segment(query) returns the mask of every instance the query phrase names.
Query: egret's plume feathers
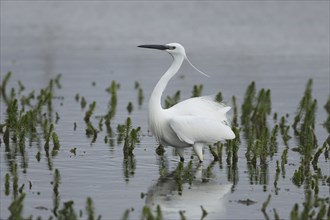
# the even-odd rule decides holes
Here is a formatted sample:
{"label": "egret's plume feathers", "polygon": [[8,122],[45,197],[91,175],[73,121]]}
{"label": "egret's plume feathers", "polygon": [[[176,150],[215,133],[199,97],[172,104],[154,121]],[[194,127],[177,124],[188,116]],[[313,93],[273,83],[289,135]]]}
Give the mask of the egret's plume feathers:
{"label": "egret's plume feathers", "polygon": [[203,75],[207,77],[211,77],[205,73],[201,71],[191,63],[187,56],[185,56],[186,59],[191,66],[197,71]]}

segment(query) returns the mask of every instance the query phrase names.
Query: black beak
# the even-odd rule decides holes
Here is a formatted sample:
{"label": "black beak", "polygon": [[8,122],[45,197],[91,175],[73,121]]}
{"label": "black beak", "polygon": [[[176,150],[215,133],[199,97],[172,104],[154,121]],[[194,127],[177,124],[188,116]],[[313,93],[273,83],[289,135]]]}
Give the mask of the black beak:
{"label": "black beak", "polygon": [[163,45],[155,45],[152,44],[148,45],[140,45],[137,47],[146,48],[152,49],[165,50],[170,49],[169,46]]}

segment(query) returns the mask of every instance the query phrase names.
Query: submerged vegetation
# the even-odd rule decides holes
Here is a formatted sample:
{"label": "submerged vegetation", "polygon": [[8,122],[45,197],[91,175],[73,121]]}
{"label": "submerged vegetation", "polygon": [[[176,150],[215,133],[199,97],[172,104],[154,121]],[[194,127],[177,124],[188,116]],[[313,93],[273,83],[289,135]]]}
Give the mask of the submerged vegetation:
{"label": "submerged vegetation", "polygon": [[[249,84],[244,95],[242,104],[238,105],[236,97],[231,97],[232,116],[231,125],[237,138],[208,146],[212,162],[202,169],[201,184],[206,184],[214,178],[217,169],[226,173],[227,181],[232,184],[231,191],[235,192],[240,186],[241,176],[246,174],[249,185],[261,185],[263,194],[269,196],[263,201],[255,201],[250,199],[238,200],[238,204],[259,205],[261,214],[266,219],[279,219],[283,218],[298,219],[330,219],[329,197],[325,197],[321,190],[330,187],[329,170],[323,170],[329,164],[330,140],[318,140],[316,130],[318,124],[316,118],[319,102],[312,96],[313,82],[311,78],[307,83],[305,90],[294,115],[272,112],[272,103],[271,90],[263,88],[259,89],[254,81]],[[31,180],[26,181],[29,165],[34,162],[41,165],[46,160],[46,168],[52,177],[49,192],[52,196],[52,207],[38,207],[49,211],[49,219],[101,219],[102,215],[97,215],[91,196],[86,198],[86,206],[76,209],[74,200],[63,201],[61,194],[61,186],[65,180],[57,162],[64,154],[77,159],[82,152],[78,144],[73,146],[61,137],[65,135],[61,130],[61,124],[65,120],[61,115],[62,102],[65,97],[60,96],[62,75],[58,73],[43,89],[29,91],[22,81],[18,81],[16,88],[8,88],[12,74],[8,72],[2,79],[0,90],[1,101],[5,110],[3,114],[4,118],[0,121],[1,147],[7,168],[1,177],[2,194],[12,201],[8,205],[9,219],[36,219],[43,218],[24,212],[24,205],[33,193]],[[83,131],[95,151],[100,143],[107,146],[112,153],[118,147],[122,152],[122,166],[124,181],[127,185],[135,174],[139,159],[133,152],[137,150],[146,149],[141,141],[147,134],[145,126],[134,125],[137,109],[141,109],[144,103],[144,90],[137,80],[134,85],[137,97],[121,106],[118,94],[121,85],[113,80],[110,86],[104,90],[109,97],[107,109],[100,113],[102,104],[78,93],[73,97],[82,112],[81,121],[73,122],[73,135]],[[172,177],[174,181],[173,190],[177,195],[185,194],[184,183],[191,185],[196,180],[192,172],[197,166],[193,157],[188,163],[177,162]],[[290,184],[299,192],[304,192],[304,199],[296,202],[291,209],[290,216],[283,215],[280,208],[274,206],[273,201],[278,199],[286,190],[282,183]],[[130,219],[132,212],[140,212],[140,219],[166,219],[164,210],[158,205],[155,210],[145,205],[141,210],[128,209],[123,211],[122,219]],[[156,150],[155,156],[159,162],[159,178],[168,178],[169,170],[168,153],[169,149],[160,145]],[[169,108],[180,101],[181,91],[177,90],[174,95],[165,97],[165,107]],[[321,122],[324,128],[330,131],[330,96],[323,107],[328,115],[325,121]],[[193,86],[192,97],[202,96],[203,84]],[[208,209],[201,205],[200,218],[207,219],[209,215]],[[185,210],[177,210],[177,218],[188,219]],[[222,102],[228,100],[219,92],[215,97],[215,101]],[[126,120],[116,118],[117,113],[125,116]],[[93,89],[97,89],[98,84],[92,82]],[[242,170],[241,165],[246,164],[246,170]],[[80,127],[81,122],[86,125]],[[102,136],[101,141],[96,138]],[[141,198],[149,195],[143,194]],[[23,179],[21,173],[25,174]]]}

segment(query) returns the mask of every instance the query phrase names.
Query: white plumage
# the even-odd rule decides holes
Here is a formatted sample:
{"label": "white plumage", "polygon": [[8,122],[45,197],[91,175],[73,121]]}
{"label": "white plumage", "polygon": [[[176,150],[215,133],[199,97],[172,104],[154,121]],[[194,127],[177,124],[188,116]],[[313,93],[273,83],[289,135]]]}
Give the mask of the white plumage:
{"label": "white plumage", "polygon": [[176,148],[182,161],[183,159],[183,148],[192,146],[201,163],[203,160],[203,146],[221,141],[227,139],[232,139],[236,136],[228,124],[226,114],[231,108],[215,101],[213,96],[207,96],[191,98],[180,102],[168,109],[163,109],[161,105],[161,98],[162,94],[165,89],[168,82],[177,72],[185,59],[198,71],[205,75],[190,63],[186,56],[183,46],[177,43],[171,43],[164,45],[142,45],[138,47],[164,50],[171,54],[174,60],[170,67],[161,78],[158,82],[153,91],[149,101],[149,127],[152,133],[160,144],[167,146],[171,146]]}

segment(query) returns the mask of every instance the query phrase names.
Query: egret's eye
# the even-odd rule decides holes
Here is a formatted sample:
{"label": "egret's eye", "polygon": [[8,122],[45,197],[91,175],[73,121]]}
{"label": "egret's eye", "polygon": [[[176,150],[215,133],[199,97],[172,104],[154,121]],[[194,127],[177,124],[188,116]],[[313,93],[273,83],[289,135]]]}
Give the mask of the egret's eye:
{"label": "egret's eye", "polygon": [[169,46],[169,49],[172,50],[176,49],[176,47],[174,46]]}

